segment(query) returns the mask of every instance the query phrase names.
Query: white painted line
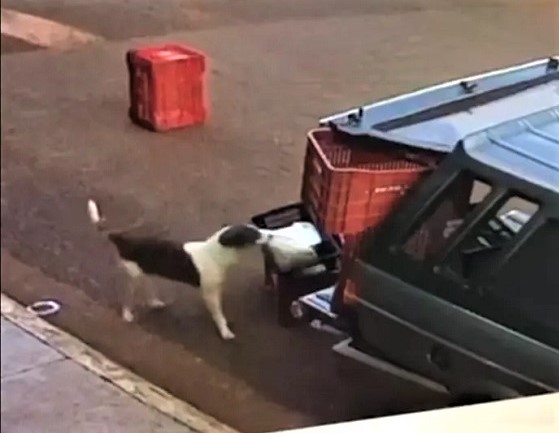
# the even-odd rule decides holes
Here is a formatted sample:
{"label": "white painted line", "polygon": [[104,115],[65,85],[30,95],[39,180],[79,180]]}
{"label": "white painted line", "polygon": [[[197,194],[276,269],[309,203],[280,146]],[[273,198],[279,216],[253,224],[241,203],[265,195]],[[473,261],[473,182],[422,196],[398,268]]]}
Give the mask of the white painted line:
{"label": "white painted line", "polygon": [[43,319],[27,311],[25,307],[21,305],[3,293],[1,293],[1,316],[18,326],[70,359],[102,378],[110,382],[117,387],[146,405],[154,408],[199,433],[239,433],[239,432],[203,413],[187,403],[176,398],[161,388],[147,381],[130,371],[108,359],[102,354],[66,332],[52,325]]}
{"label": "white painted line", "polygon": [[22,40],[30,44],[46,48],[51,48],[66,49],[78,45],[102,40],[101,37],[80,30],[74,27],[43,18],[5,8],[1,8],[1,17],[0,28],[1,34]]}

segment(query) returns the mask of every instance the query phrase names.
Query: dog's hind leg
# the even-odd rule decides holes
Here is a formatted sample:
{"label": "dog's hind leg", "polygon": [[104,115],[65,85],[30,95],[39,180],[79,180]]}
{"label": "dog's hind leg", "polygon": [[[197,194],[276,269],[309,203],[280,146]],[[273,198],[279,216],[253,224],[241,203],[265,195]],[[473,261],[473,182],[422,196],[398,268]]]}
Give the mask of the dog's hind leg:
{"label": "dog's hind leg", "polygon": [[222,338],[226,340],[235,339],[235,334],[230,330],[222,308],[222,299],[223,287],[217,284],[216,285],[204,286],[202,288],[202,296],[206,306]]}
{"label": "dog's hind leg", "polygon": [[138,296],[141,290],[143,281],[142,281],[145,277],[141,270],[134,262],[122,261],[121,264],[127,275],[127,282],[123,299],[121,313],[122,319],[127,322],[133,322],[135,319],[135,312],[138,301]]}

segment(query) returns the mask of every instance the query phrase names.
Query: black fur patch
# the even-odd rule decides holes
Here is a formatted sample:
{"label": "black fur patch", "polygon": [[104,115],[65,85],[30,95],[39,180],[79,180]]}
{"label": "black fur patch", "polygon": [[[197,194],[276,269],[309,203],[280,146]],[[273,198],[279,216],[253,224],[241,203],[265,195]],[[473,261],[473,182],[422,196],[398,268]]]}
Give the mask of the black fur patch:
{"label": "black fur patch", "polygon": [[218,241],[222,246],[234,248],[241,248],[256,244],[256,243],[261,237],[260,231],[255,227],[247,225],[233,225],[223,232],[219,237]]}
{"label": "black fur patch", "polygon": [[134,262],[141,268],[144,273],[149,274],[157,275],[167,279],[183,282],[196,287],[200,287],[200,274],[190,255],[184,251],[182,245],[174,242],[147,237],[135,237],[124,234],[110,234],[109,238],[116,247],[121,258],[128,261]]}

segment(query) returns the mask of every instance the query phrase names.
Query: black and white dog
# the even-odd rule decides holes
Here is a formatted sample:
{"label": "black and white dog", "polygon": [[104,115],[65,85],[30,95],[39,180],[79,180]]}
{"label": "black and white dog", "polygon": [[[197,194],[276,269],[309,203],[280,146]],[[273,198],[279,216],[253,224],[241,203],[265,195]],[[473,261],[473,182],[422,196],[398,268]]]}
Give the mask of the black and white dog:
{"label": "black and white dog", "polygon": [[[223,227],[204,241],[181,243],[149,237],[133,235],[130,227],[124,230],[108,230],[105,226],[105,221],[96,202],[90,199],[87,206],[90,220],[100,231],[104,233],[116,249],[120,263],[130,278],[129,295],[122,305],[122,318],[127,321],[134,321],[135,294],[146,275],[154,275],[188,284],[200,288],[203,300],[220,334],[223,339],[232,339],[236,337],[229,327],[222,308],[222,296],[227,282],[226,277],[229,270],[244,260],[245,254],[256,248],[261,248],[272,239],[273,235],[250,225],[236,225]],[[159,308],[165,306],[153,288],[146,303],[152,308]]]}

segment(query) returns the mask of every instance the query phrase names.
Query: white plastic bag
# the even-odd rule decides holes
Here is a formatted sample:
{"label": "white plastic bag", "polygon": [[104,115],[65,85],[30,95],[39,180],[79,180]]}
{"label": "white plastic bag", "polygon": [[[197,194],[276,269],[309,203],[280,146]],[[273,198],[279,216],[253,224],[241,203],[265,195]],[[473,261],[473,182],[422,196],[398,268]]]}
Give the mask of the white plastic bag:
{"label": "white plastic bag", "polygon": [[318,264],[319,258],[313,247],[321,242],[320,234],[312,224],[304,222],[297,222],[287,227],[275,230],[262,229],[262,232],[271,236],[266,246],[272,257],[274,263],[280,272],[286,272],[299,268],[303,268]]}

